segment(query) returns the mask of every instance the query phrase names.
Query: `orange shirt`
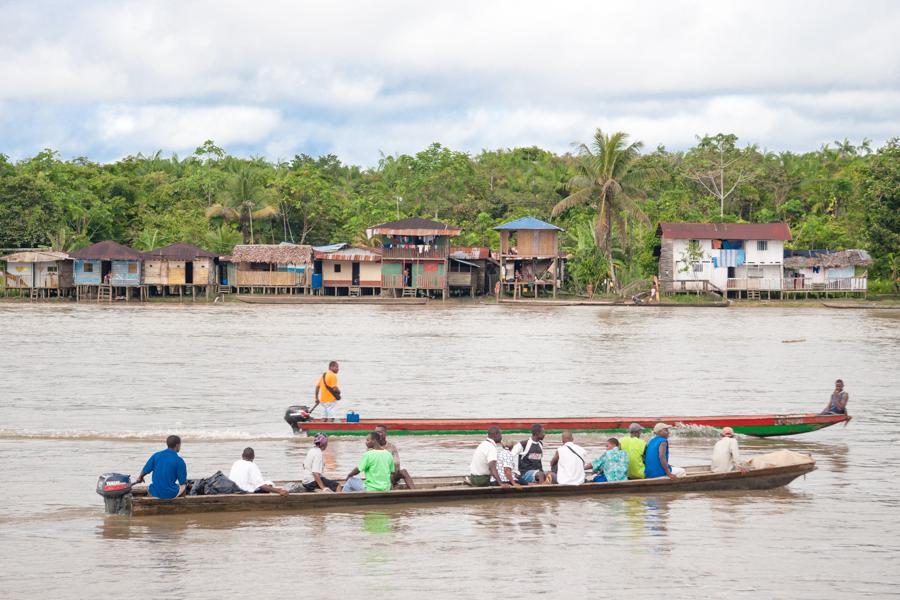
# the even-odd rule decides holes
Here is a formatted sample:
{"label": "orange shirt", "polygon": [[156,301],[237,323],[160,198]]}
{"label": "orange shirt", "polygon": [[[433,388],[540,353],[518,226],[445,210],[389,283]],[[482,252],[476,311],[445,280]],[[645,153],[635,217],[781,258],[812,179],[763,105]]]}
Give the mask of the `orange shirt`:
{"label": "orange shirt", "polygon": [[332,388],[337,388],[337,378],[335,373],[329,370],[325,373],[324,377],[320,377],[318,384],[319,388],[319,400],[322,404],[335,402],[336,400],[335,396],[331,393],[325,385],[326,384]]}

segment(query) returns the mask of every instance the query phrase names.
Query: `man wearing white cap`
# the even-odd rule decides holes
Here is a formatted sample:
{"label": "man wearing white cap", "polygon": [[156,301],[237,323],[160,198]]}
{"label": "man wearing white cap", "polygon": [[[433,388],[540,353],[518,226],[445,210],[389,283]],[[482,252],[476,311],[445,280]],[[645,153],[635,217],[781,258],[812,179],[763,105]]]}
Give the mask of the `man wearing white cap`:
{"label": "man wearing white cap", "polygon": [[740,465],[740,455],[737,441],[734,437],[734,430],[730,427],[724,427],[721,432],[721,439],[715,444],[712,456],[711,471],[715,473],[725,473],[737,470],[746,471],[746,469]]}
{"label": "man wearing white cap", "polygon": [[668,441],[670,425],[663,423],[657,423],[653,430],[655,437],[648,442],[645,457],[645,478],[668,477],[672,479],[685,476],[686,472],[683,468],[671,466],[668,462],[669,454],[669,446]]}

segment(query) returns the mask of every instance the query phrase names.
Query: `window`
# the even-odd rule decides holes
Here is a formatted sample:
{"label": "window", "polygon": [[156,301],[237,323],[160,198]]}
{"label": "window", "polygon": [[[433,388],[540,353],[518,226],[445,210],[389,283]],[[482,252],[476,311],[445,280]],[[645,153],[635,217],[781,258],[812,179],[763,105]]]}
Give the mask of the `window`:
{"label": "window", "polygon": [[55,266],[48,266],[46,270],[47,270],[47,273],[57,273],[58,271],[58,267],[54,265]]}
{"label": "window", "polygon": [[703,271],[703,263],[701,262],[694,262],[696,263],[692,263],[692,269],[695,274],[698,273],[702,273]]}
{"label": "window", "polygon": [[757,251],[762,252],[763,252],[767,251],[768,247],[768,242],[765,240],[760,240],[758,241],[757,242]]}
{"label": "window", "polygon": [[131,274],[136,274],[138,270],[137,263],[129,263],[128,266],[128,273]]}
{"label": "window", "polygon": [[82,264],[82,269],[84,273],[91,273],[94,271],[93,267],[94,267],[93,263],[89,262],[86,262]]}
{"label": "window", "polygon": [[334,272],[337,273],[341,273],[342,269],[342,265],[339,263],[335,263],[334,268]]}

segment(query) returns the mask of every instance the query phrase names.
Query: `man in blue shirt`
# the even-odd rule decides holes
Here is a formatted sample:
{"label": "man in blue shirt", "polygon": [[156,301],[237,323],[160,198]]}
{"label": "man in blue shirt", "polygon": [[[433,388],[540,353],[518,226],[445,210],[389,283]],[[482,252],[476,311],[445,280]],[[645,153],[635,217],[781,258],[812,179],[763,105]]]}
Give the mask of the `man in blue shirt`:
{"label": "man in blue shirt", "polygon": [[152,482],[147,490],[150,496],[162,499],[172,499],[184,494],[187,478],[186,464],[179,454],[181,446],[181,438],[176,435],[169,435],[166,441],[167,449],[154,453],[146,463],[135,483],[142,483],[146,475],[153,473]]}

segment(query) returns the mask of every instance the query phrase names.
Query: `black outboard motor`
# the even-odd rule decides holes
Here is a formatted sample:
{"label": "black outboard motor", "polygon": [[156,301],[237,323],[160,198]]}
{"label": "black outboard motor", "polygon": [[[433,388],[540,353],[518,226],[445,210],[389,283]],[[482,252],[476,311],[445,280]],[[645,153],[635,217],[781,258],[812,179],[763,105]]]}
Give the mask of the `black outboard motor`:
{"label": "black outboard motor", "polygon": [[298,423],[310,421],[312,417],[311,418],[309,407],[304,405],[293,405],[288,408],[284,416],[284,420],[290,425],[294,434],[298,434],[302,431],[298,428]]}
{"label": "black outboard motor", "polygon": [[131,492],[132,484],[130,475],[115,473],[104,473],[98,479],[96,490],[99,495],[103,496],[107,514],[124,515],[128,514],[128,502]]}

